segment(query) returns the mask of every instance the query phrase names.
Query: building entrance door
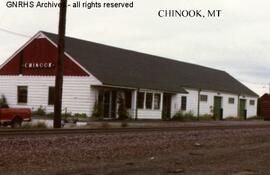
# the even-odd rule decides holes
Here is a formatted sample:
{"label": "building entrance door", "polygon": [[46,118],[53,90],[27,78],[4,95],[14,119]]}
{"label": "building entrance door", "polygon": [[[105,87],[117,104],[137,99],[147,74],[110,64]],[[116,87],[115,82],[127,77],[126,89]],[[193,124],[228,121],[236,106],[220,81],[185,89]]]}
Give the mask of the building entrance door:
{"label": "building entrance door", "polygon": [[240,99],[239,108],[239,115],[241,119],[246,119],[246,100],[244,99]]}
{"label": "building entrance door", "polygon": [[163,106],[162,115],[162,119],[170,119],[171,115],[171,94],[164,93],[163,98]]}
{"label": "building entrance door", "polygon": [[104,90],[103,97],[103,117],[105,118],[112,119],[116,118],[116,91],[112,91],[106,90],[105,92]]}
{"label": "building entrance door", "polygon": [[214,99],[214,108],[213,115],[215,120],[222,120],[223,118],[222,102],[222,97],[215,96]]}

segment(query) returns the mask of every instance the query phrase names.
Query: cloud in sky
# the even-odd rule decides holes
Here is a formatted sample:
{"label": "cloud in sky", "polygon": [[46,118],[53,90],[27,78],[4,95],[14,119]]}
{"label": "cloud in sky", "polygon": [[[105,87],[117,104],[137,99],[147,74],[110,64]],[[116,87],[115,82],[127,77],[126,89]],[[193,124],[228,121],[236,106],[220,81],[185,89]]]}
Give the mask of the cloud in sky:
{"label": "cloud in sky", "polygon": [[[134,0],[134,9],[74,9],[69,8],[67,18],[67,35],[92,41],[152,54],[198,64],[219,69],[225,70],[239,80],[256,92],[262,94],[268,91],[267,85],[270,80],[270,72],[268,66],[270,63],[270,36],[269,32],[270,24],[270,10],[269,12],[270,1],[266,0],[255,1],[253,0],[182,0],[172,0],[168,1],[156,0]],[[0,28],[4,28],[30,36],[34,35],[37,31],[42,30],[57,33],[59,9],[10,9],[5,6],[6,0],[0,1]],[[181,19],[177,18],[163,19],[158,17],[157,12],[161,9],[199,9],[203,10],[222,9],[222,16],[218,19]],[[13,35],[0,31],[0,64],[2,63],[29,38]],[[111,1],[98,1],[101,2],[112,2]],[[113,0],[120,2],[125,0]]]}

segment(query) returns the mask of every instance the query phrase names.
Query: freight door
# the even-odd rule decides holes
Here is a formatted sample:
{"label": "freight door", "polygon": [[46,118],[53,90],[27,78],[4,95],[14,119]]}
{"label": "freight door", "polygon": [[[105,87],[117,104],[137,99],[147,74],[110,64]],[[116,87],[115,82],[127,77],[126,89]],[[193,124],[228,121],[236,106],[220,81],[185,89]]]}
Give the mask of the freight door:
{"label": "freight door", "polygon": [[163,103],[162,118],[163,120],[167,120],[170,119],[171,115],[171,94],[164,93],[163,98]]}
{"label": "freight door", "polygon": [[222,120],[223,116],[222,103],[222,97],[215,96],[214,99],[214,109],[213,113],[215,121],[216,120]]}
{"label": "freight door", "polygon": [[241,119],[246,119],[246,100],[244,99],[240,99],[239,110],[239,115]]}

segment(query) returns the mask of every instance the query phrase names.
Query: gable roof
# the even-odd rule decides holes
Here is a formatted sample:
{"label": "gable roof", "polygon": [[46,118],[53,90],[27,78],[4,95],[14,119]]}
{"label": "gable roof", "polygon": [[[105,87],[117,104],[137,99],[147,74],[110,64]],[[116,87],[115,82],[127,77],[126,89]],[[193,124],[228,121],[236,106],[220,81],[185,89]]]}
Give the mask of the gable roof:
{"label": "gable roof", "polygon": [[266,93],[259,98],[262,99],[270,101],[270,94]]}
{"label": "gable roof", "polygon": [[[96,43],[69,37],[66,37],[66,47],[65,51],[86,69],[102,82],[103,84],[108,85],[120,86],[138,88],[142,88],[184,93],[186,91],[182,88],[193,88],[205,90],[211,90],[243,95],[258,96],[258,95],[224,71],[213,69],[198,65],[173,60],[165,58],[123,49]],[[41,32],[45,35],[53,42],[57,43],[58,35],[46,32]]]}

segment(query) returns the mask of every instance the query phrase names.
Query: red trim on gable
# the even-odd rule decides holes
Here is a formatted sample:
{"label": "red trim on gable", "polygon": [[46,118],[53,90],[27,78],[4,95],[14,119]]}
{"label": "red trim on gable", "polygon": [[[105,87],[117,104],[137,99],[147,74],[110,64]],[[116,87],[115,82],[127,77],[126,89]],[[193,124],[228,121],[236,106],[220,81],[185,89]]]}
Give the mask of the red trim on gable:
{"label": "red trim on gable", "polygon": [[[57,48],[45,38],[36,38],[31,42],[0,69],[0,75],[19,75],[19,74],[28,76],[31,75],[36,76],[34,75],[41,76],[55,76],[56,72]],[[89,74],[65,55],[64,62],[64,76],[89,76]]]}

